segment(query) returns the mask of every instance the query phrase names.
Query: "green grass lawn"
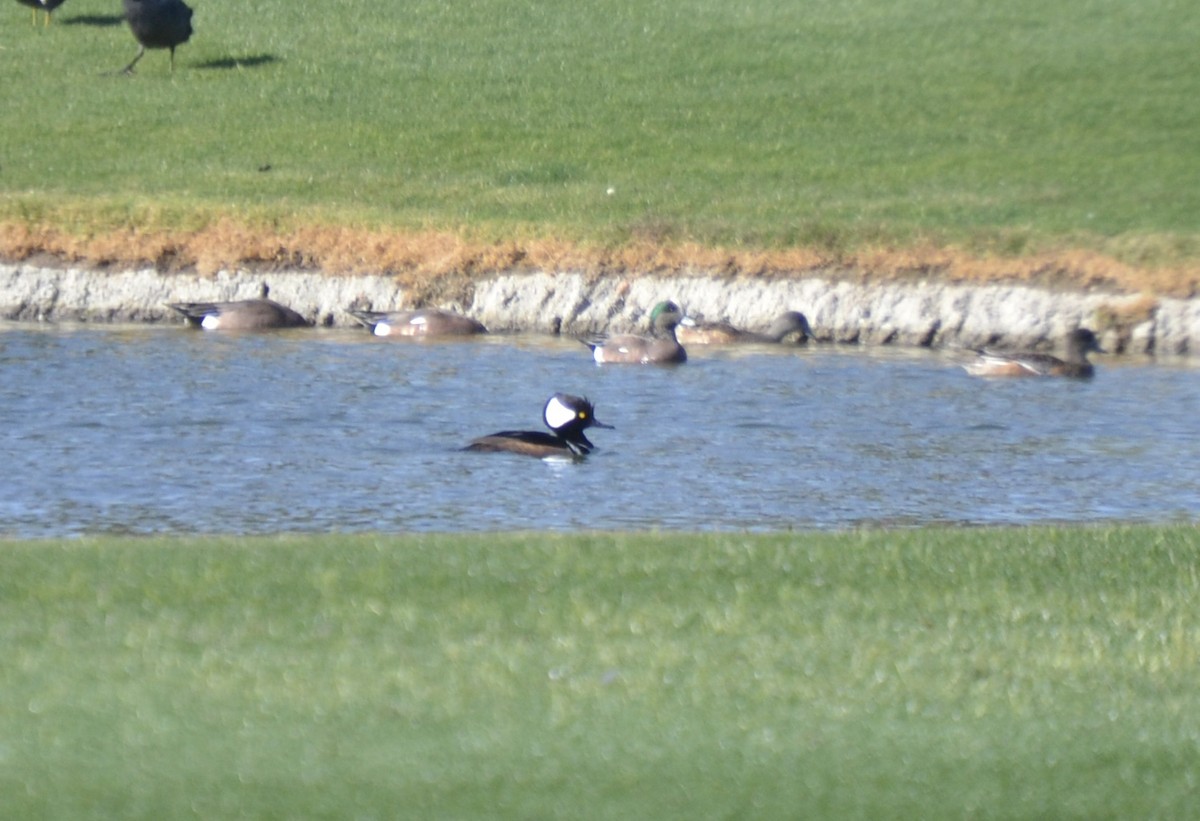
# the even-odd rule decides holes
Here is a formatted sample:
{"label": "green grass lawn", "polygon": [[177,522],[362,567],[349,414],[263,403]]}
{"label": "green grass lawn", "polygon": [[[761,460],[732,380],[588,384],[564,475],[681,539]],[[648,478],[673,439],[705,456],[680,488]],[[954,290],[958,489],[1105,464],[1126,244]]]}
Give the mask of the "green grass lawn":
{"label": "green grass lawn", "polygon": [[1180,818],[1193,814],[1200,771],[1200,614],[1200,539],[1194,526],[987,530],[947,529],[833,534],[312,536],[259,539],[114,539],[0,544],[0,694],[0,816],[8,818],[783,818]]}
{"label": "green grass lawn", "polygon": [[991,3],[931,0],[825,2],[694,0],[596,0],[592,2],[264,0],[248,6],[196,1],[194,40],[181,48],[173,77],[164,52],[150,53],[132,79],[113,75],[137,50],[113,0],[71,0],[48,29],[30,27],[28,11],[9,4],[0,37],[4,63],[0,220],[53,225],[83,234],[123,226],[189,228],[226,216],[263,225],[318,224],[459,231],[479,238],[546,237],[604,245],[643,239],[757,247],[849,248],[870,244],[941,242],[1008,253],[1063,245],[1095,248],[1138,261],[1200,258],[1200,156],[1194,141],[1200,125],[1200,6],[1168,0]]}

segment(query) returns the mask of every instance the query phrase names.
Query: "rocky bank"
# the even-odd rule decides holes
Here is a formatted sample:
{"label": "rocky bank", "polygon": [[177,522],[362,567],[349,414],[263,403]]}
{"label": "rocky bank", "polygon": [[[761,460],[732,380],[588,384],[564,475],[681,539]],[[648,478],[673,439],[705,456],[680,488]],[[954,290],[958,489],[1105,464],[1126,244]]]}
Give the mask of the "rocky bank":
{"label": "rocky bank", "polygon": [[[1051,343],[1072,328],[1083,324],[1100,332],[1104,347],[1115,353],[1186,357],[1200,350],[1200,300],[1164,298],[1111,292],[1056,290],[1019,285],[969,285],[928,281],[871,284],[809,274],[801,278],[686,275],[594,276],[566,271],[558,273],[510,273],[457,284],[431,303],[465,312],[496,332],[537,332],[577,334],[640,328],[649,309],[661,299],[675,299],[687,312],[753,329],[762,328],[785,309],[804,311],[820,339],[844,343],[930,347],[1031,346]],[[231,300],[256,297],[265,278],[274,297],[325,327],[353,324],[345,309],[352,306],[379,310],[412,307],[405,290],[393,277],[377,275],[337,276],[311,272],[219,272],[212,276],[152,270],[109,271],[0,263],[0,319],[32,322],[177,322],[166,302]]]}

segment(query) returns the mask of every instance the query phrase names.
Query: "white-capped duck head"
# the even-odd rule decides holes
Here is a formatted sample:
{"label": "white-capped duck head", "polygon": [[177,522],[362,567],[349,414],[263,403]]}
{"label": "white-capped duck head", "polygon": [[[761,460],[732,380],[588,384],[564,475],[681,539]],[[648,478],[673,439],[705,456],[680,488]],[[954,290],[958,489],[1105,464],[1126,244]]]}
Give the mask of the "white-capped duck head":
{"label": "white-capped duck head", "polygon": [[677,364],[687,362],[687,353],[676,337],[676,329],[683,317],[681,309],[673,301],[663,301],[654,306],[649,317],[650,336],[623,334],[585,338],[580,340],[591,349],[595,362],[602,364],[614,363],[623,364]]}
{"label": "white-capped duck head", "polygon": [[482,452],[507,452],[543,458],[582,458],[595,448],[583,432],[590,427],[612,429],[612,426],[596,420],[594,405],[586,398],[557,392],[547,400],[543,410],[543,419],[550,432],[536,431],[502,431],[474,439],[463,450]]}

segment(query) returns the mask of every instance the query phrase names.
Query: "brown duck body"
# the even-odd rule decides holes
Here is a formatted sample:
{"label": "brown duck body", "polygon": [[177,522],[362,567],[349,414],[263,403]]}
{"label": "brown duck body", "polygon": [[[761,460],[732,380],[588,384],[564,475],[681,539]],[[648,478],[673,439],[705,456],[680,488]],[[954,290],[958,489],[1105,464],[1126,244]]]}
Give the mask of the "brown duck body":
{"label": "brown duck body", "polygon": [[586,441],[587,449],[582,453],[577,453],[563,439],[550,433],[537,431],[502,431],[487,436],[479,437],[471,441],[464,449],[468,451],[497,453],[504,452],[530,456],[537,458],[552,458],[556,457],[571,458],[584,455],[591,450],[591,443]]}

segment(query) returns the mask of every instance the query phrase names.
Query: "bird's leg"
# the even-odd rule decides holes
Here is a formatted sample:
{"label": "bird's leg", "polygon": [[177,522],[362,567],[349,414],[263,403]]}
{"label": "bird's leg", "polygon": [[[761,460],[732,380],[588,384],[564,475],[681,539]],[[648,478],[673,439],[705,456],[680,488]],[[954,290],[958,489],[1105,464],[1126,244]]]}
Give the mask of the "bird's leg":
{"label": "bird's leg", "polygon": [[138,61],[141,59],[145,52],[145,47],[140,45],[138,54],[135,57],[132,62],[125,67],[122,73],[130,75],[134,73],[134,68]]}
{"label": "bird's leg", "polygon": [[170,59],[169,63],[170,69],[170,73],[174,74],[173,73],[174,69],[174,55],[175,49],[174,45],[169,47]]}

